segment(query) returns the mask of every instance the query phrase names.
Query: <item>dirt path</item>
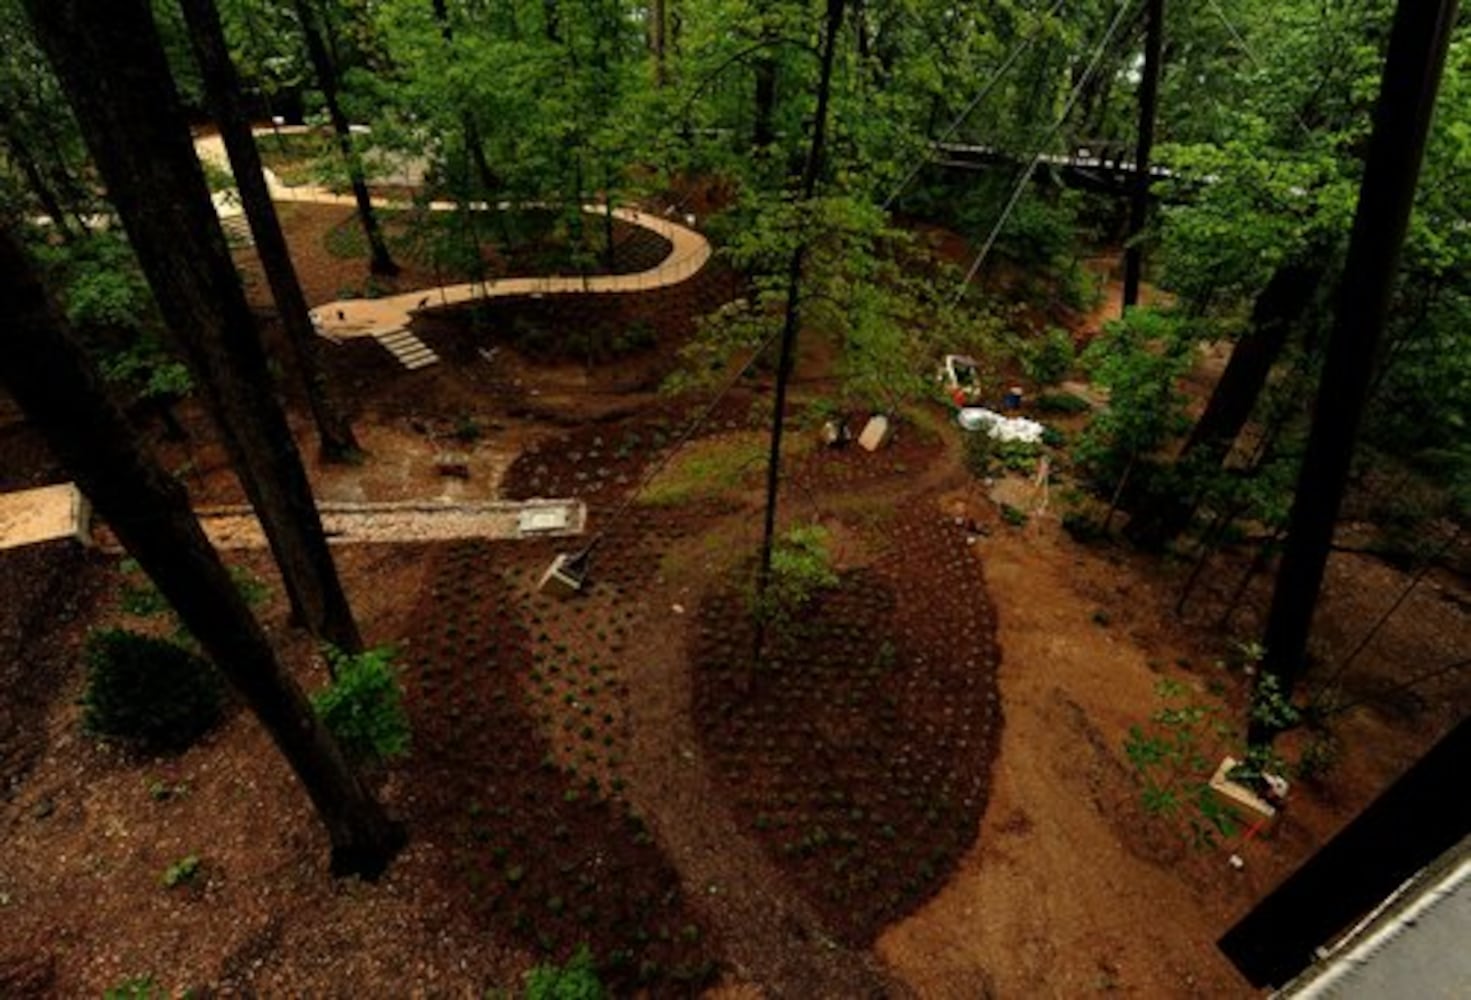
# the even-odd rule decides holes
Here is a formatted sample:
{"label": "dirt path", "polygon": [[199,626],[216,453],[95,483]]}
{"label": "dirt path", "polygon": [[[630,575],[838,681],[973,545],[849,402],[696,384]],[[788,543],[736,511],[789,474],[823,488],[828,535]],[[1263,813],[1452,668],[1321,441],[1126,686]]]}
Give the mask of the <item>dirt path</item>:
{"label": "dirt path", "polygon": [[[713,252],[707,239],[695,230],[663,217],[634,209],[613,208],[612,217],[650,230],[672,243],[671,253],[659,264],[642,272],[615,275],[526,277],[424,288],[378,299],[346,299],[327,303],[312,310],[312,319],[323,336],[335,339],[383,335],[406,328],[417,311],[489,298],[564,293],[615,293],[648,291],[688,280],[703,268]],[[354,198],[316,185],[285,186],[270,169],[262,169],[273,200],[355,207]],[[229,167],[222,139],[216,134],[195,138],[198,155],[222,167]],[[431,211],[457,211],[463,206],[451,201],[432,201],[426,207]],[[215,201],[223,216],[240,214],[238,205],[217,197]],[[403,203],[376,196],[371,200],[376,207],[405,207]],[[608,211],[606,206],[591,203],[583,206],[584,213],[601,216]],[[483,211],[507,207],[475,203],[470,208]],[[280,131],[288,133],[307,131],[304,127],[283,127]],[[257,135],[272,134],[272,129],[255,129]]]}
{"label": "dirt path", "polygon": [[[586,520],[586,506],[577,500],[535,500],[529,501],[440,502],[320,503],[318,508],[329,543],[337,544],[438,542],[465,539],[519,539],[529,537],[558,537],[581,534]],[[266,547],[265,534],[254,512],[244,505],[195,511],[211,543],[219,550],[257,549]]]}
{"label": "dirt path", "polygon": [[915,915],[888,930],[876,950],[915,991],[927,997],[1066,996],[1119,989],[1140,996],[1245,996],[1252,992],[1210,944],[1237,909],[1263,886],[1226,868],[1224,853],[1193,854],[1133,821],[1135,792],[1120,749],[1128,725],[1140,721],[1154,701],[1159,667],[1171,654],[1121,626],[1102,626],[1098,593],[1116,573],[1106,560],[1070,544],[1051,521],[1018,530],[998,527],[982,546],[985,574],[996,607],[1003,658],[999,677],[1006,719],[990,802],[975,845],[947,887]]}

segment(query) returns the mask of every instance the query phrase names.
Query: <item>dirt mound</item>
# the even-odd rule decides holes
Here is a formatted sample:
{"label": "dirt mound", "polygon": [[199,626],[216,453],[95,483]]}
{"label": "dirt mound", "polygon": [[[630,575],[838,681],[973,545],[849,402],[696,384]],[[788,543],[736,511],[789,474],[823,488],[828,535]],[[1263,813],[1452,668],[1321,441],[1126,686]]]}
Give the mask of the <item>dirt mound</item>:
{"label": "dirt mound", "polygon": [[840,584],[772,642],[762,669],[751,672],[752,626],[741,595],[730,590],[702,602],[695,650],[697,727],[756,836],[824,918],[833,935],[859,945],[936,892],[971,845],[984,809],[1001,721],[994,681],[999,657],[990,602],[978,583],[963,531],[921,508],[895,519],[884,534],[882,554],[871,567],[844,574]]}

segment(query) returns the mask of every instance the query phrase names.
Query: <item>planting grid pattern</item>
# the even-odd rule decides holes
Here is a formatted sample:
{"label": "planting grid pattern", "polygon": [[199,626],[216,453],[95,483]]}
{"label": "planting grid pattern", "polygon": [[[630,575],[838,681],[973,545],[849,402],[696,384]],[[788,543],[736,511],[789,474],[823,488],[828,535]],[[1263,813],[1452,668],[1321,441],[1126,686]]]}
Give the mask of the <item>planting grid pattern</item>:
{"label": "planting grid pattern", "polygon": [[769,640],[761,668],[752,670],[753,630],[743,597],[734,589],[711,595],[699,608],[696,647],[696,726],[752,832],[843,941],[861,945],[936,891],[974,841],[988,793],[990,767],[1001,722],[995,679],[999,658],[993,610],[961,528],[917,507],[870,531],[881,554],[871,566],[842,574],[839,585]]}
{"label": "planting grid pattern", "polygon": [[[471,542],[443,546],[418,614],[419,632],[407,655],[406,690],[416,747],[407,771],[416,789],[416,814],[424,836],[442,849],[448,877],[464,890],[475,913],[498,932],[513,935],[550,958],[564,960],[582,943],[588,943],[617,995],[643,988],[657,995],[684,995],[710,979],[717,966],[703,925],[685,906],[677,873],[661,852],[644,822],[624,804],[616,789],[622,719],[617,710],[617,680],[613,671],[560,648],[552,633],[572,625],[553,622],[545,600],[516,583],[529,573],[529,560],[550,554],[551,543],[515,545]],[[614,632],[605,632],[608,652],[615,652]]]}

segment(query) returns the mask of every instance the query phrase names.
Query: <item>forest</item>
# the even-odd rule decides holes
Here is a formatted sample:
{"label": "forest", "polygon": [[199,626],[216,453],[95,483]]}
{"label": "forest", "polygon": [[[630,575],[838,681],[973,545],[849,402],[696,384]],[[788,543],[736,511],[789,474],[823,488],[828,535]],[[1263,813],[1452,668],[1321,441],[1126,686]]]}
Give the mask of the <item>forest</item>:
{"label": "forest", "polygon": [[0,0],[0,996],[992,997],[1044,995],[1249,996],[1289,984],[1399,884],[1471,833],[1471,803],[1455,789],[1471,748],[1471,20],[1453,0],[1000,0]]}

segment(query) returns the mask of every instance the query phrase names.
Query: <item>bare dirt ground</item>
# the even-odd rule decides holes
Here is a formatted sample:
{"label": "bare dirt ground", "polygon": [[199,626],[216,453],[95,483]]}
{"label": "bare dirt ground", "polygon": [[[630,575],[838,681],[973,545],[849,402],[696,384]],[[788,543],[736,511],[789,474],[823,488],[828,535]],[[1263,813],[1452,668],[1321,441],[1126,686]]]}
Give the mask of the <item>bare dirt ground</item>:
{"label": "bare dirt ground", "polygon": [[[167,622],[124,615],[117,600],[123,576],[109,557],[31,549],[5,557],[0,622],[0,837],[0,996],[92,996],[132,976],[151,975],[170,990],[275,995],[476,995],[489,986],[516,990],[524,970],[589,938],[620,959],[612,975],[620,994],[801,997],[1252,996],[1213,940],[1465,712],[1471,697],[1464,675],[1386,697],[1396,681],[1471,644],[1465,580],[1436,572],[1355,666],[1348,687],[1366,703],[1339,716],[1340,759],[1323,780],[1301,783],[1276,834],[1200,852],[1142,809],[1122,748],[1127,731],[1160,707],[1155,685],[1166,676],[1239,718],[1245,679],[1222,665],[1231,638],[1215,624],[1250,553],[1225,551],[1180,619],[1172,609],[1189,564],[1071,540],[1049,514],[1009,527],[960,466],[957,434],[932,413],[883,452],[793,450],[783,518],[819,518],[833,530],[838,567],[923,609],[926,587],[976,587],[1001,656],[977,681],[1000,702],[985,754],[903,754],[844,725],[842,671],[830,660],[811,673],[839,681],[811,711],[826,753],[920,760],[927,767],[864,779],[889,793],[959,766],[985,795],[966,835],[941,844],[916,831],[881,858],[899,885],[900,901],[860,927],[834,918],[815,865],[832,862],[827,840],[788,853],[744,800],[712,732],[740,751],[742,736],[698,721],[701,608],[751,553],[758,531],[760,465],[743,470],[722,494],[664,506],[639,505],[607,535],[589,596],[565,605],[531,591],[555,543],[343,547],[338,562],[368,640],[402,646],[417,752],[377,777],[384,801],[410,824],[413,843],[379,885],[330,881],[324,840],[298,787],[253,721],[241,712],[180,757],[138,759],[80,732],[81,645],[88,628],[118,622],[164,632]],[[521,303],[491,317],[443,317],[423,333],[452,364],[410,375],[371,351],[329,352],[373,457],[360,469],[312,470],[324,494],[345,499],[581,495],[596,529],[692,411],[649,392],[709,286],[631,306],[621,320],[649,322],[656,344],[605,365],[521,353],[507,327],[579,321],[594,305]],[[1325,663],[1345,652],[1409,577],[1380,560],[1349,552],[1334,557],[1317,631]],[[164,449],[198,502],[238,502],[238,490],[196,407],[182,408],[194,441]],[[321,686],[325,672],[308,640],[287,625],[279,585],[263,552],[233,556],[271,586],[260,612],[302,685]],[[7,486],[50,482],[61,475],[29,432],[10,423],[0,433],[0,475]],[[733,436],[760,428],[760,381],[726,401],[705,436]],[[941,706],[927,706],[893,731],[901,742],[956,740]],[[911,559],[883,562],[889,526],[934,522]],[[446,484],[432,470],[433,454],[450,441],[472,454],[471,480]],[[745,753],[745,767],[809,766],[800,743]],[[193,852],[203,877],[180,890],[160,885],[164,867]],[[812,794],[802,775],[766,770],[768,795]],[[1252,635],[1266,576],[1250,588],[1232,631]],[[767,711],[784,741],[793,703],[814,693],[795,688]],[[915,671],[936,654],[933,637],[894,651]],[[840,635],[833,648],[876,636],[893,622],[879,600],[869,636]],[[798,375],[807,392],[823,392],[820,350]],[[592,878],[611,859],[627,877]]]}

